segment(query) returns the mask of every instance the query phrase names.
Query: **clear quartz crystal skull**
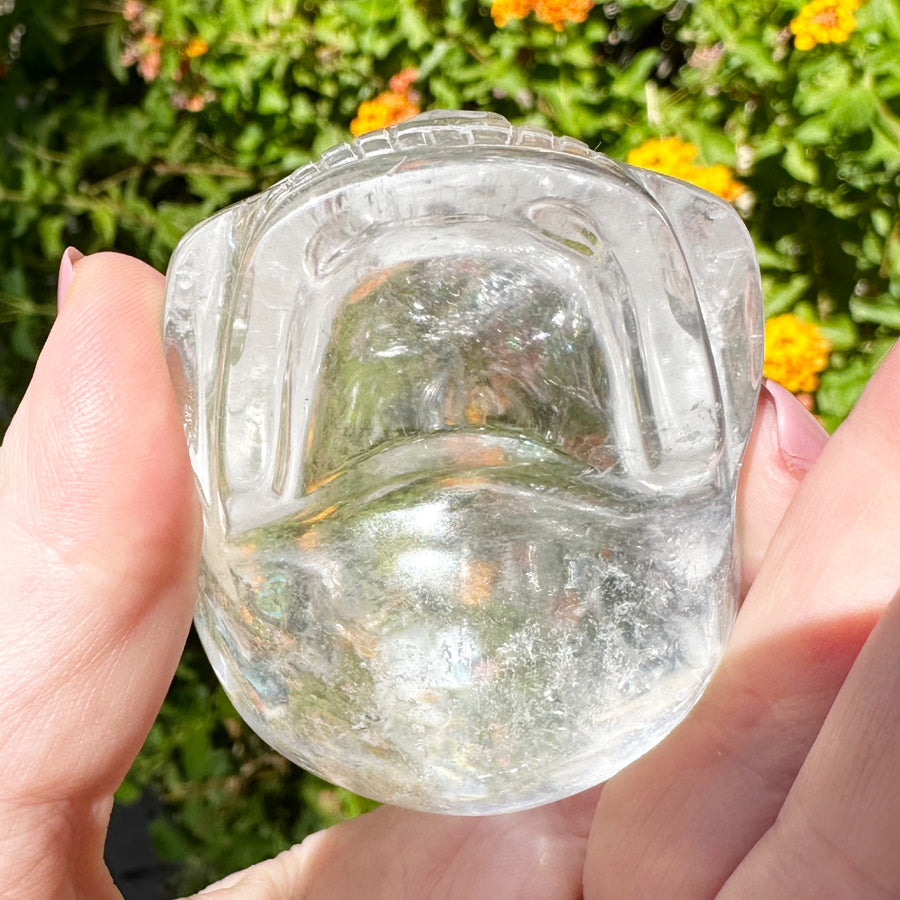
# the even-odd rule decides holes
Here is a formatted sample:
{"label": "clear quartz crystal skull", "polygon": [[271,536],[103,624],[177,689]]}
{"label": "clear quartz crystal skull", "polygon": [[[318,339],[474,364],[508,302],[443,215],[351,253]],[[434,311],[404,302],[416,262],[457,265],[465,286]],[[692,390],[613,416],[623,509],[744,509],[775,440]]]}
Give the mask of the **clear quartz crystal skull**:
{"label": "clear quartz crystal skull", "polygon": [[753,416],[760,377],[762,322],[758,271],[750,239],[735,211],[714,196],[678,181],[612,162],[576,141],[510,125],[495,114],[432,113],[332,150],[269,190],[213,217],[185,236],[170,265],[165,334],[206,519],[197,627],[215,671],[243,718],[280,753],[324,778],[376,799],[430,811],[479,815],[525,808],[573,794],[612,775],[667,735],[698,699],[720,656],[735,614],[734,505],[736,474]]}

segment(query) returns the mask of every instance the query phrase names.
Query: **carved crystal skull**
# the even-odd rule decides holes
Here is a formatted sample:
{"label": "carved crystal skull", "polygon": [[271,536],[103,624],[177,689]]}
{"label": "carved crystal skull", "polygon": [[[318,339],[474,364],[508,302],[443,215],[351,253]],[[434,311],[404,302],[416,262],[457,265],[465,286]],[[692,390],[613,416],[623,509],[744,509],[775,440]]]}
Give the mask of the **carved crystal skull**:
{"label": "carved crystal skull", "polygon": [[558,799],[606,779],[666,736],[696,702],[717,663],[735,614],[734,500],[737,469],[750,429],[760,377],[762,327],[759,276],[749,235],[731,206],[688,184],[610,161],[577,141],[510,125],[495,114],[432,113],[332,150],[269,190],[212,217],[184,237],[170,265],[165,331],[167,352],[181,394],[186,432],[204,510],[205,530],[197,628],[217,674],[239,712],[268,743],[301,766],[362,794],[417,809],[468,814],[510,811]]}

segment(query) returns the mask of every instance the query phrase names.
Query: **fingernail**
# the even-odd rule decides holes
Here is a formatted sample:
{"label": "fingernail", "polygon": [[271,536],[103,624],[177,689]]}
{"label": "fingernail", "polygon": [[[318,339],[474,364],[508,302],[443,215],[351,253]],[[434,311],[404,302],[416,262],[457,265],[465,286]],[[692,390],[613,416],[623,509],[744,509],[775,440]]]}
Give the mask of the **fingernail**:
{"label": "fingernail", "polygon": [[776,417],[779,447],[784,463],[790,474],[799,479],[812,467],[828,440],[828,434],[815,417],[786,388],[766,377],[762,384],[763,396],[769,400],[774,408]]}
{"label": "fingernail", "polygon": [[64,252],[61,259],[58,277],[58,310],[61,309],[74,275],[74,266],[77,261],[83,257],[83,254],[75,248],[70,246]]}

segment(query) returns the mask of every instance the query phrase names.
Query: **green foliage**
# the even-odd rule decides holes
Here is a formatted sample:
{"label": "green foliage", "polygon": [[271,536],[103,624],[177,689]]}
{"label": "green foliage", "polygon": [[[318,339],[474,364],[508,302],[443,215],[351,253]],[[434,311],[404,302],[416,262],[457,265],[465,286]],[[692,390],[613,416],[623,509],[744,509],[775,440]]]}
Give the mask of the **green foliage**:
{"label": "green foliage", "polygon": [[[68,243],[86,252],[112,248],[135,254],[163,269],[179,236],[211,212],[269,185],[336,142],[343,141],[360,102],[386,89],[392,74],[416,66],[422,107],[494,109],[512,120],[570,134],[618,159],[650,137],[676,135],[697,145],[701,163],[730,165],[750,191],[737,202],[757,245],[769,315],[790,311],[820,324],[835,348],[815,400],[828,426],[839,424],[900,329],[900,69],[900,8],[895,0],[869,0],[856,12],[858,25],[847,42],[797,50],[787,28],[800,2],[756,0],[677,2],[628,0],[596,6],[585,23],[558,31],[529,17],[497,29],[484,0],[112,0],[19,0],[0,7],[0,434],[23,388],[52,319],[57,260]],[[276,851],[358,802],[286,766],[240,725],[195,648],[186,657],[165,709],[122,793],[133,797],[149,785],[161,791],[172,814],[156,828],[159,844],[174,858],[187,861],[192,885]]]}
{"label": "green foliage", "polygon": [[836,341],[836,352],[816,398],[827,425],[835,427],[846,415],[873,370],[874,346],[900,332],[900,215],[897,210],[900,167],[900,83],[895,62],[900,46],[900,9],[894,0],[870,0],[857,13],[858,27],[845,44],[821,45],[805,52],[794,49],[784,28],[797,8],[792,4],[745,1],[727,5],[700,2],[682,37],[699,46],[723,48],[712,64],[682,69],[678,80],[689,92],[662,109],[663,125],[703,145],[708,122],[719,140],[723,132],[745,160],[743,178],[756,200],[747,222],[758,248],[766,292],[767,313],[771,315],[807,304],[832,340],[836,322],[855,327],[852,346]]}
{"label": "green foliage", "polygon": [[[423,106],[495,109],[512,120],[574,135],[617,158],[650,136],[676,134],[698,146],[703,163],[736,166],[754,201],[744,211],[759,251],[769,313],[786,311],[802,300],[815,306],[818,322],[849,313],[863,343],[900,331],[900,220],[897,209],[900,162],[900,80],[895,63],[900,42],[900,14],[895,0],[870,0],[858,11],[858,27],[847,42],[797,51],[787,27],[799,4],[774,0],[741,0],[733,4],[633,2],[596,7],[586,22],[557,31],[531,17],[495,28],[485,1],[267,0],[149,0],[102,7],[86,2],[34,0],[0,16],[0,117],[6,133],[0,151],[0,378],[0,429],[21,392],[50,322],[56,261],[67,243],[88,251],[112,247],[139,255],[162,269],[180,234],[212,211],[270,184],[348,134],[347,127],[361,101],[385,89],[390,76],[408,66],[418,67]],[[189,44],[199,38],[207,52],[189,55]]]}

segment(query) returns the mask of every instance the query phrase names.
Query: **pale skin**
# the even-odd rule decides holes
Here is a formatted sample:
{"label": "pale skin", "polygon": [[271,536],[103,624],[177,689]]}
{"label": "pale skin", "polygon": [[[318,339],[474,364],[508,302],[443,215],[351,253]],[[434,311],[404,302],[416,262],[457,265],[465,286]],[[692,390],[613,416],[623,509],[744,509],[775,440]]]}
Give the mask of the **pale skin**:
{"label": "pale skin", "polygon": [[[482,819],[430,816],[387,807],[312,837],[298,847],[203,891],[218,900],[405,900],[549,898],[556,900],[740,900],[744,898],[864,900],[900,897],[900,601],[892,600],[900,585],[900,349],[883,362],[847,423],[829,440],[793,397],[764,394],[741,477],[739,520],[742,577],[747,593],[725,659],[700,704],[664,743],[604,785],[568,800],[524,813]],[[105,900],[119,896],[101,859],[111,801],[159,709],[188,632],[196,588],[201,523],[180,418],[159,342],[164,278],[134,259],[101,253],[78,261],[30,388],[0,448],[0,602],[3,640],[0,683],[0,898]]]}

